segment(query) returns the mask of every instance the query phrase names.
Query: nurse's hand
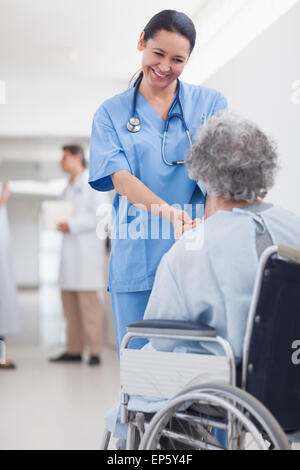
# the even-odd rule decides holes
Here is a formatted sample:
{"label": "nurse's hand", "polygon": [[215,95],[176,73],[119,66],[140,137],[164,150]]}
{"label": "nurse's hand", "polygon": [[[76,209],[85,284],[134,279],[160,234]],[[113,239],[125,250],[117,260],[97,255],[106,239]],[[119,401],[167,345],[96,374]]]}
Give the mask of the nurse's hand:
{"label": "nurse's hand", "polygon": [[68,223],[67,223],[63,222],[65,223],[61,223],[57,226],[57,230],[63,233],[69,233],[70,231],[70,229]]}
{"label": "nurse's hand", "polygon": [[183,234],[186,230],[190,230],[193,228],[192,223],[193,225],[193,221],[190,217],[185,211],[181,210],[177,210],[173,209],[171,221],[172,221],[174,228],[174,236],[176,240],[180,239]]}

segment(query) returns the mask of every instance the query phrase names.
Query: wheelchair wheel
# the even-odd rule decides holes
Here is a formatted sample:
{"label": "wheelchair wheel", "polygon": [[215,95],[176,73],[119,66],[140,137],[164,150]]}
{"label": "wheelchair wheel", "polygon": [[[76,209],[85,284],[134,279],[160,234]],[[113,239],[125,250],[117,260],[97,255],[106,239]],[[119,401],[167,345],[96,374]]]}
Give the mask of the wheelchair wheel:
{"label": "wheelchair wheel", "polygon": [[290,445],[281,427],[272,415],[260,402],[243,390],[224,384],[211,384],[206,385],[196,385],[183,391],[169,402],[156,414],[148,425],[140,445],[140,450],[285,450],[290,450]]}

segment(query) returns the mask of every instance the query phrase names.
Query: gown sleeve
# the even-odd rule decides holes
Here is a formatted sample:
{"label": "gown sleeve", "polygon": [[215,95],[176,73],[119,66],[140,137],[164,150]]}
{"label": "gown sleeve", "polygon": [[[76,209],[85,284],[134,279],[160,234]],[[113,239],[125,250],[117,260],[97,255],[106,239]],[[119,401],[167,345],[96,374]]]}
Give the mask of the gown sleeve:
{"label": "gown sleeve", "polygon": [[93,189],[100,191],[109,191],[114,189],[113,183],[111,177],[112,174],[118,171],[125,170],[131,172],[130,166],[115,129],[109,115],[103,106],[95,113],[92,130],[90,150],[89,175],[89,183]]}

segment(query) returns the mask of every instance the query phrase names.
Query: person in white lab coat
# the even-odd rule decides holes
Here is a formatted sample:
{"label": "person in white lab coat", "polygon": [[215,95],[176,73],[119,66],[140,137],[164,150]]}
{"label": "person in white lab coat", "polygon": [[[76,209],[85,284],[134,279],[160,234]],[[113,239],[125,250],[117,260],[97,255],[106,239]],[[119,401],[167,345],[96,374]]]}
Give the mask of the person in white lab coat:
{"label": "person in white lab coat", "polygon": [[[12,265],[12,258],[9,227],[6,208],[6,203],[10,194],[6,184],[0,181],[0,339],[3,347],[4,338],[5,336],[17,333],[19,329],[19,323],[17,299],[17,294]],[[15,368],[15,364],[10,361],[7,361],[5,357],[0,357],[0,369],[11,369]]]}
{"label": "person in white lab coat", "polygon": [[88,185],[88,175],[83,149],[76,145],[63,146],[63,156],[61,162],[62,170],[70,175],[70,181],[62,196],[63,200],[74,203],[75,209],[75,215],[70,221],[59,224],[58,230],[64,234],[63,241],[59,280],[65,317],[67,324],[67,350],[61,355],[49,361],[54,362],[80,362],[86,344],[90,353],[89,365],[99,365],[101,361],[102,313],[102,304],[98,295],[99,291],[105,287],[105,240],[101,240],[97,237],[96,230],[98,223],[107,224],[106,218],[99,221],[96,215],[97,209],[101,204],[109,204],[106,193],[97,193]]}

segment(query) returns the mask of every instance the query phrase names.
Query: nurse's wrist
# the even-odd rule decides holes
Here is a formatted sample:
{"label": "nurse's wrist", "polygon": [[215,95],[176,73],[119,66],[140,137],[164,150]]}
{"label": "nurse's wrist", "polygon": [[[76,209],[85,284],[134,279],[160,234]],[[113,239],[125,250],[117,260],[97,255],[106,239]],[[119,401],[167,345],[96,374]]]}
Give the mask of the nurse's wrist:
{"label": "nurse's wrist", "polygon": [[161,204],[159,207],[159,215],[163,218],[167,220],[172,223],[174,223],[175,217],[175,211],[176,211],[173,207],[166,203],[165,204]]}

